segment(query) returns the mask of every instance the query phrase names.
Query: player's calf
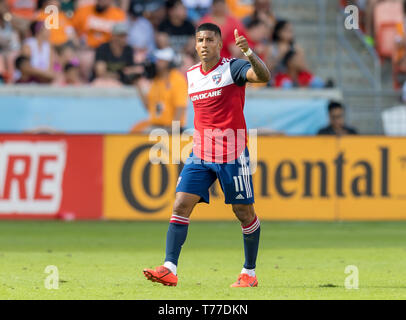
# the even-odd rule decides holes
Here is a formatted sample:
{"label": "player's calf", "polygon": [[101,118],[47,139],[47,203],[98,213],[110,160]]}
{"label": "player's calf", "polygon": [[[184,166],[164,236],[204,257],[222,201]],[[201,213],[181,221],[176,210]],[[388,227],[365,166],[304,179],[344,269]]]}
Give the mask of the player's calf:
{"label": "player's calf", "polygon": [[232,287],[256,287],[258,283],[255,273],[256,262],[259,244],[260,232],[260,221],[256,215],[252,204],[248,205],[239,204],[237,205],[233,205],[233,210],[240,221],[243,235],[244,245],[245,262],[242,270],[237,282],[232,285]]}

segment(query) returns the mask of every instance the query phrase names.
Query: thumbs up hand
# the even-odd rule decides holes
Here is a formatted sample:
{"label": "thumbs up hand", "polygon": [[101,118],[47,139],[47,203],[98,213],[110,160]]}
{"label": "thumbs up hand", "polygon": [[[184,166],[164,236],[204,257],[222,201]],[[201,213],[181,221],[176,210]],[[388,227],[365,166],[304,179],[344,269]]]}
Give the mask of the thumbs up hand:
{"label": "thumbs up hand", "polygon": [[249,50],[249,46],[247,41],[245,37],[243,36],[239,36],[238,30],[236,28],[234,31],[235,40],[237,48],[238,46],[242,51],[243,53],[247,52]]}

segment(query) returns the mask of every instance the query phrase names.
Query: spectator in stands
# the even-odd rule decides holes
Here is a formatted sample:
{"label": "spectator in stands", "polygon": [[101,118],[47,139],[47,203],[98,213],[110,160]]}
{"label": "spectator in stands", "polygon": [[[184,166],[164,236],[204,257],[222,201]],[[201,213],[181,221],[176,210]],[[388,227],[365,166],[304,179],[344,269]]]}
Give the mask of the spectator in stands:
{"label": "spectator in stands", "polygon": [[298,45],[295,42],[292,24],[285,20],[279,20],[275,26],[273,36],[273,41],[268,59],[266,63],[270,66],[275,75],[273,79],[276,87],[288,88],[297,87],[303,87],[322,88],[326,86],[330,87],[333,85],[330,79],[326,85],[322,79],[312,74],[307,65],[305,57],[304,50]]}
{"label": "spectator in stands", "polygon": [[362,20],[362,24],[365,30],[365,37],[364,39],[366,43],[372,47],[375,43],[375,37],[374,22],[375,8],[379,2],[390,1],[404,1],[402,0],[352,0],[351,2],[356,5],[359,9],[361,13]]}
{"label": "spectator in stands", "polygon": [[131,76],[132,67],[134,66],[133,54],[133,50],[127,43],[128,25],[125,23],[119,23],[114,25],[112,32],[112,37],[110,41],[103,44],[96,49],[94,72],[95,79],[106,79],[119,81],[123,84],[131,84],[132,81]]}
{"label": "spectator in stands", "polygon": [[239,34],[244,37],[248,38],[244,25],[237,19],[229,14],[225,0],[213,0],[213,4],[211,13],[205,16],[199,23],[199,25],[205,23],[214,23],[220,27],[223,38],[223,47],[221,52],[221,56],[226,58],[235,57],[244,57],[241,50],[237,47],[235,45],[234,29],[238,29]]}
{"label": "spectator in stands", "polygon": [[13,17],[9,10],[6,2],[1,0],[0,5],[0,83],[9,82],[13,77],[14,70],[13,66],[15,58],[19,53],[21,45],[19,35],[13,23]]}
{"label": "spectator in stands", "polygon": [[356,4],[361,10],[364,14],[365,20],[364,18],[365,24],[365,42],[371,46],[374,46],[374,16],[375,6],[380,2],[385,1],[387,0],[355,0]]}
{"label": "spectator in stands", "polygon": [[80,76],[79,68],[78,66],[71,63],[69,63],[65,65],[64,70],[65,84],[67,85],[71,85],[78,86],[82,84],[82,82]]}
{"label": "spectator in stands", "polygon": [[32,36],[24,41],[22,49],[22,55],[30,58],[30,62],[32,67],[40,70],[53,72],[54,70],[55,53],[49,41],[49,30],[45,26],[44,22],[40,21],[35,21],[31,24],[30,28]]}
{"label": "spectator in stands", "polygon": [[273,32],[274,27],[277,21],[272,9],[272,0],[255,0],[254,3],[254,10],[252,14],[245,17],[243,20],[244,25],[247,27],[251,21],[255,20],[259,20],[266,24],[266,25],[271,35]]}
{"label": "spectator in stands", "polygon": [[60,82],[56,83],[59,86],[79,86],[83,85],[83,83],[80,76],[80,71],[78,65],[71,63],[67,63],[64,67],[64,71],[63,78]]}
{"label": "spectator in stands", "polygon": [[40,0],[39,2],[40,8],[36,16],[36,20],[40,21],[44,21],[51,15],[48,13],[46,13],[46,6],[54,6],[58,8],[58,28],[50,28],[50,36],[49,40],[51,44],[57,48],[66,45],[70,42],[76,41],[74,29],[70,21],[63,12],[60,7],[60,2],[56,0]]}
{"label": "spectator in stands", "polygon": [[113,0],[96,0],[96,4],[81,7],[77,9],[73,17],[72,23],[84,46],[88,46],[92,48],[96,48],[111,39],[113,25],[119,22],[124,22],[126,19],[126,15],[124,11],[117,7],[113,6]]}
{"label": "spectator in stands", "polygon": [[277,72],[274,79],[274,86],[286,89],[297,87],[324,88],[326,85],[322,79],[314,75],[304,66],[301,58],[297,52],[291,49],[284,57],[281,63],[281,67],[285,70]]}
{"label": "spectator in stands", "polygon": [[[188,53],[193,54],[195,50],[194,47],[195,27],[187,18],[187,13],[186,9],[181,0],[169,0],[166,4],[168,15],[167,19],[166,19],[159,25],[158,30],[159,33],[167,33],[169,40],[169,46],[173,48],[177,54],[184,52]],[[158,47],[165,47],[167,43],[160,43]],[[162,39],[163,37],[158,38]]]}
{"label": "spectator in stands", "polygon": [[[266,24],[261,21],[262,20],[257,20],[259,19],[250,21],[247,27],[247,33],[248,37],[247,40],[250,48],[252,48],[255,52],[265,63],[269,60],[268,56],[270,52],[270,44],[269,39],[270,35],[269,31],[270,31]],[[260,88],[265,87],[271,83],[247,83],[247,86],[253,88]],[[267,67],[270,68],[270,66]]]}
{"label": "spectator in stands", "polygon": [[200,20],[202,19],[202,17],[209,13],[210,9],[212,5],[212,0],[183,0],[183,3],[187,9],[187,14],[189,19],[195,24]]}
{"label": "spectator in stands", "polygon": [[131,0],[115,0],[115,3],[117,7],[121,8],[124,12],[128,12]]}
{"label": "spectator in stands", "polygon": [[77,61],[78,59],[76,55],[75,48],[79,47],[79,41],[70,20],[61,9],[60,2],[56,0],[39,0],[40,9],[36,17],[36,20],[45,22],[49,18],[49,14],[45,11],[47,6],[54,6],[58,8],[58,28],[52,28],[49,30],[50,34],[49,40],[55,51],[56,55],[55,59],[59,69],[62,71],[65,65],[66,64],[76,60]]}
{"label": "spectator in stands", "polygon": [[75,9],[75,5],[76,7],[77,0],[65,0],[61,1],[61,9],[70,20],[73,16]]}
{"label": "spectator in stands", "polygon": [[150,116],[148,120],[140,122],[133,127],[132,132],[144,132],[159,127],[170,131],[172,126],[172,121],[180,121],[180,126],[184,128],[186,115],[187,99],[188,95],[187,90],[187,83],[185,77],[175,68],[173,68],[173,63],[175,56],[174,50],[170,48],[166,48],[155,51],[154,55],[156,62],[156,75],[153,79],[148,94],[136,83],[137,89],[141,99]]}
{"label": "spectator in stands", "polygon": [[38,0],[27,0],[23,1],[15,0],[6,0],[11,13],[12,14],[16,17],[25,19],[31,21],[34,19],[35,12],[37,8],[37,4]]}
{"label": "spectator in stands", "polygon": [[0,52],[4,53],[6,52],[20,50],[20,44],[19,35],[13,27],[11,22],[12,18],[11,14],[8,12],[8,8],[5,1],[0,2]]}
{"label": "spectator in stands", "polygon": [[330,101],[328,106],[329,120],[330,122],[328,126],[323,128],[318,131],[318,135],[335,135],[339,136],[346,135],[353,135],[358,133],[354,128],[349,127],[345,125],[345,109],[343,105],[339,102],[334,101]]}
{"label": "spectator in stands", "polygon": [[146,1],[145,7],[144,16],[150,21],[153,26],[155,30],[157,30],[160,24],[164,21],[166,17],[166,13],[165,2],[164,0],[151,0],[147,2]]}
{"label": "spectator in stands", "polygon": [[272,67],[272,71],[277,72],[284,69],[284,66],[281,64],[284,58],[289,51],[293,51],[297,53],[297,58],[299,58],[304,68],[306,68],[305,56],[304,51],[300,46],[295,43],[295,39],[292,24],[286,20],[281,20],[276,23],[273,33],[272,38],[271,52],[268,63]]}
{"label": "spectator in stands", "polygon": [[11,22],[14,28],[19,34],[23,38],[29,36],[29,25],[33,20],[35,16],[35,12],[38,7],[38,0],[23,0],[25,1],[17,0],[2,0],[1,2],[6,3],[10,14],[11,14]]}
{"label": "spectator in stands", "polygon": [[152,25],[143,15],[145,9],[145,5],[143,0],[131,0],[129,8],[129,14],[128,23],[129,27],[128,42],[133,48],[137,52],[144,51],[145,55],[152,54],[156,47],[154,29]]}
{"label": "spectator in stands", "polygon": [[270,30],[266,24],[262,20],[256,19],[258,20],[251,20],[247,26],[247,33],[248,37],[247,40],[250,48],[252,48],[255,52],[263,61],[267,61],[268,52],[270,51],[270,44],[269,40],[270,34]]}
{"label": "spectator in stands", "polygon": [[16,82],[17,84],[38,83],[51,83],[54,79],[53,73],[47,70],[42,70],[32,67],[30,60],[28,57],[22,55],[16,58],[15,64],[15,68],[20,72],[20,76]]}

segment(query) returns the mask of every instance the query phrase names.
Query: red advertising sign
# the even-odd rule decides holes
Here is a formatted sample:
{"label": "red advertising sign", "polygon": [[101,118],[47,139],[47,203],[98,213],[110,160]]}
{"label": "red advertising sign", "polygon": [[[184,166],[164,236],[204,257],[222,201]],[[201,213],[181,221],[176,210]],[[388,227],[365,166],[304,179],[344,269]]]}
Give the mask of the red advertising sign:
{"label": "red advertising sign", "polygon": [[70,219],[98,219],[102,217],[102,160],[103,136],[26,135],[0,135],[0,219],[17,219],[34,218],[51,219],[55,218]]}

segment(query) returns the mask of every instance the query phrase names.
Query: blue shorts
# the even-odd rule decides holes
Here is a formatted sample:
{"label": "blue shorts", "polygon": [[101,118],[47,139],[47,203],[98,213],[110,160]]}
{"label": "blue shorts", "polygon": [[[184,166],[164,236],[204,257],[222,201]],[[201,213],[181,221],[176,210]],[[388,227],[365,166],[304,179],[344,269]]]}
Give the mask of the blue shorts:
{"label": "blue shorts", "polygon": [[247,146],[244,152],[232,163],[212,163],[206,162],[196,156],[192,152],[186,162],[180,174],[175,192],[184,192],[199,195],[201,198],[199,202],[204,202],[209,203],[209,189],[216,179],[219,179],[219,182],[225,196],[225,204],[250,204],[254,203],[254,197],[252,180],[252,176],[250,171],[249,154]]}

